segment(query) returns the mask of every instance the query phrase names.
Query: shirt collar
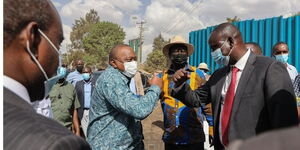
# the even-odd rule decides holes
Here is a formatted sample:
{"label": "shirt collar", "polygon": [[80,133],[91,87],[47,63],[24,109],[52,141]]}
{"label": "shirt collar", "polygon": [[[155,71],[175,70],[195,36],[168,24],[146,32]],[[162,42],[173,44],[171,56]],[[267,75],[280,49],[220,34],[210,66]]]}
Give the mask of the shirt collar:
{"label": "shirt collar", "polygon": [[90,81],[87,81],[83,80],[85,84],[90,84],[93,78],[92,74],[89,80]]}
{"label": "shirt collar", "polygon": [[288,69],[291,70],[293,69],[290,64],[286,63]]}
{"label": "shirt collar", "polygon": [[250,55],[250,50],[248,49],[246,53],[241,57],[242,58],[238,60],[234,66],[236,67],[241,71],[244,69],[248,59]]}
{"label": "shirt collar", "polygon": [[31,104],[30,98],[27,90],[22,84],[15,80],[5,75],[4,74],[3,81],[3,86],[11,91],[17,95],[30,104]]}

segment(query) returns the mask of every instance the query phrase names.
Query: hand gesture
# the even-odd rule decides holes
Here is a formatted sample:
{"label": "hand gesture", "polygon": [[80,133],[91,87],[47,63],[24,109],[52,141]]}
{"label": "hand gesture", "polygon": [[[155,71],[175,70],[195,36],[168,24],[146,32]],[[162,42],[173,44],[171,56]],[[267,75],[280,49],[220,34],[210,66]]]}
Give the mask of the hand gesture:
{"label": "hand gesture", "polygon": [[189,72],[193,71],[192,70],[188,70],[180,69],[178,70],[174,73],[173,78],[172,78],[175,84],[175,87],[177,87],[184,83],[185,82],[190,78]]}
{"label": "hand gesture", "polygon": [[151,85],[156,85],[161,89],[162,89],[163,83],[162,78],[160,78],[157,76],[157,72],[156,74],[155,72],[151,79],[148,80],[148,81],[151,87]]}

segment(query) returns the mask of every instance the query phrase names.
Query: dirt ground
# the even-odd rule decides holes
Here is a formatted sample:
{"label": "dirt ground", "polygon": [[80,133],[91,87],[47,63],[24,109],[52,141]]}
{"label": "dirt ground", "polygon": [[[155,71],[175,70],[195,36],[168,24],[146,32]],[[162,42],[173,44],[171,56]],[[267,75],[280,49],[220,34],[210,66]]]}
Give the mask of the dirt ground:
{"label": "dirt ground", "polygon": [[144,138],[145,150],[164,150],[164,144],[162,140],[163,128],[163,116],[160,104],[159,102],[156,107],[152,113],[146,119],[142,121]]}

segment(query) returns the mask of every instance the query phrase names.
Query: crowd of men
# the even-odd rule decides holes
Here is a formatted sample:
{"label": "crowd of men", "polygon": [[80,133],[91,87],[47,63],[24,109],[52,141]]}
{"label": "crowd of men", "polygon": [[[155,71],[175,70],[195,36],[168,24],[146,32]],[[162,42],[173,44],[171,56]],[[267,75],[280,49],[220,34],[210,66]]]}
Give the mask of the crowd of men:
{"label": "crowd of men", "polygon": [[288,45],[283,42],[276,43],[272,49],[272,57],[263,56],[263,50],[255,43],[244,43],[239,29],[230,23],[224,23],[217,26],[212,32],[208,42],[211,48],[211,56],[221,67],[210,75],[208,66],[203,61],[198,67],[190,66],[187,61],[194,51],[193,45],[188,43],[180,36],[175,36],[162,50],[170,65],[167,70],[152,75],[147,85],[144,81],[145,77],[138,69],[137,58],[132,48],[125,44],[118,44],[110,51],[108,66],[105,70],[95,73],[81,60],[75,60],[75,70],[69,70],[67,66],[62,64],[59,46],[63,39],[63,34],[61,20],[53,4],[47,0],[4,0],[4,94],[4,149],[10,150],[37,149],[63,150],[72,149],[114,150],[119,149],[129,150],[133,149],[140,150],[144,149],[142,126],[141,121],[151,114],[158,101],[161,105],[164,124],[164,131],[162,138],[166,150],[204,150],[205,137],[203,124],[206,120],[209,125],[209,142],[216,150],[227,149],[237,150],[260,149],[299,149],[300,128],[297,126],[300,119],[300,76],[294,66],[288,64],[289,50]]}

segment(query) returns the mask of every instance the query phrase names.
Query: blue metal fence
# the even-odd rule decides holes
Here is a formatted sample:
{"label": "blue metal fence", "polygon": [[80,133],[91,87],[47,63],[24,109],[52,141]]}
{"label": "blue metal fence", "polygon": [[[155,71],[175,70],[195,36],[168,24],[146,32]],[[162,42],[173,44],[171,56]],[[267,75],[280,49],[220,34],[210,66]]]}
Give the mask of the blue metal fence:
{"label": "blue metal fence", "polygon": [[[289,53],[289,58],[288,62],[297,68],[298,72],[300,72],[300,16],[288,17],[290,18],[277,17],[260,20],[249,20],[232,23],[239,28],[243,36],[244,42],[255,42],[259,44],[263,50],[263,54],[266,56],[271,56],[272,50],[273,45],[280,41],[282,41],[288,44],[290,52]],[[193,54],[189,59],[189,63],[194,66],[198,66],[199,63],[204,62],[208,65],[211,70],[211,72],[215,70],[219,67],[212,59],[210,53],[211,51],[208,42],[209,37],[215,26],[213,26],[205,29],[189,32],[189,42],[194,45],[195,50]]]}

